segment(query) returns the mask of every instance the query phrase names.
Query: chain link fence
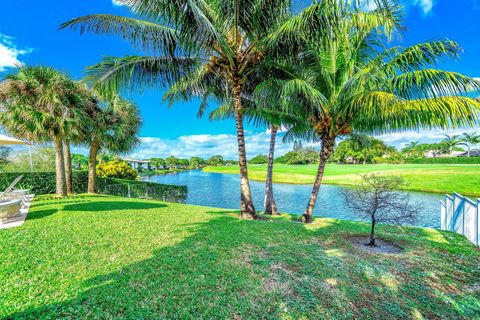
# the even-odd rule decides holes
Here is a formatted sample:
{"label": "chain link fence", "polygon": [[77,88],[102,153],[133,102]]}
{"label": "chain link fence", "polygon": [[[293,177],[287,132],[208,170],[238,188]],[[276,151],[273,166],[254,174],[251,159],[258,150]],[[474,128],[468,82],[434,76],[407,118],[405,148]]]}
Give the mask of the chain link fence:
{"label": "chain link fence", "polygon": [[122,183],[118,184],[105,185],[100,192],[107,195],[119,196],[123,197],[132,198],[147,199],[171,202],[185,203],[188,191],[186,186],[182,186],[166,185],[150,183]]}

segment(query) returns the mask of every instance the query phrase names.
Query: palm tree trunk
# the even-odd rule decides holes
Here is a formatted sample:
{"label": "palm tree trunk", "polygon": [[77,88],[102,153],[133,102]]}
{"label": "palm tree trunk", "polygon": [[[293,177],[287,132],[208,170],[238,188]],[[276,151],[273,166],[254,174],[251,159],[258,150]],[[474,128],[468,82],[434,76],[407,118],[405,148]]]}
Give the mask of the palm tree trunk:
{"label": "palm tree trunk", "polygon": [[472,147],[468,146],[467,157],[470,157],[471,148]]}
{"label": "palm tree trunk", "polygon": [[322,181],[326,164],[334,149],[335,139],[331,137],[322,138],[322,145],[317,173],[312,192],[306,209],[302,218],[303,223],[313,223],[313,210],[315,206],[318,195]]}
{"label": "palm tree trunk", "polygon": [[55,153],[56,161],[56,195],[62,197],[67,195],[66,179],[65,172],[65,167],[62,141],[59,137],[55,137],[53,142],[54,142]]}
{"label": "palm tree trunk", "polygon": [[267,169],[267,173],[264,200],[265,214],[278,215],[276,204],[273,193],[273,171],[274,153],[276,137],[278,131],[278,127],[272,125],[270,126],[271,134],[268,161]]}
{"label": "palm tree trunk", "polygon": [[67,141],[63,143],[64,162],[65,168],[66,182],[67,192],[68,194],[72,194],[74,193],[73,188],[72,164],[71,155],[70,145]]}
{"label": "palm tree trunk", "polygon": [[235,115],[237,135],[238,150],[239,156],[240,178],[241,201],[240,206],[241,214],[241,218],[257,218],[256,211],[254,207],[248,176],[247,159],[244,135],[243,118],[241,100],[242,86],[238,79],[233,81],[233,94],[235,111]]}
{"label": "palm tree trunk", "polygon": [[99,142],[97,138],[94,138],[90,146],[89,156],[88,173],[88,187],[87,192],[90,193],[95,194],[96,192],[96,168],[97,156],[100,146]]}

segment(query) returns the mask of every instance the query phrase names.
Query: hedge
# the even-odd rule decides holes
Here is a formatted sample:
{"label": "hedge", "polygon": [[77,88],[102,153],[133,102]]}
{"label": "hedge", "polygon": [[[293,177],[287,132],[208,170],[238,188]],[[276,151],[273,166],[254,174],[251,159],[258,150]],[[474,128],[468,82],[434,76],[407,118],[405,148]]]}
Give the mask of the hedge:
{"label": "hedge", "polygon": [[[147,198],[166,201],[177,202],[185,202],[188,190],[186,186],[165,185],[156,183],[133,180],[129,180],[110,178],[97,178],[97,192],[106,194],[121,195],[142,198]],[[4,172],[0,174],[0,192],[8,187],[14,179],[21,175],[23,177],[16,187],[22,189],[30,189],[33,194],[54,194],[56,191],[56,181],[54,172]],[[73,171],[73,188],[75,193],[86,193],[88,184],[88,173],[84,171]],[[127,190],[130,188],[132,192],[123,194],[118,192],[118,190]]]}
{"label": "hedge", "polygon": [[428,158],[410,159],[406,159],[405,163],[414,164],[480,164],[480,157],[449,157],[445,158]]}

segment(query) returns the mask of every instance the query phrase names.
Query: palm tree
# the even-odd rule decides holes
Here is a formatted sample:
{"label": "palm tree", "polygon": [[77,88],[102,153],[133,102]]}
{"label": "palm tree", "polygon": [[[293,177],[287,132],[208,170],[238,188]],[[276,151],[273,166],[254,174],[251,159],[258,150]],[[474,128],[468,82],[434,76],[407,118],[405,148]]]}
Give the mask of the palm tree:
{"label": "palm tree", "polygon": [[109,15],[91,15],[78,18],[63,24],[61,28],[79,29],[81,33],[85,32],[106,33],[118,35],[131,42],[137,48],[149,52],[153,52],[153,56],[129,56],[121,58],[106,58],[103,62],[89,69],[90,76],[102,90],[119,92],[120,88],[139,89],[150,86],[185,85],[196,88],[192,95],[203,95],[203,85],[206,81],[225,89],[234,104],[240,172],[241,200],[241,216],[255,219],[256,215],[249,184],[243,120],[244,107],[242,103],[246,80],[253,75],[259,64],[267,59],[273,52],[284,51],[279,48],[284,45],[290,47],[298,46],[299,40],[316,35],[329,20],[322,16],[316,15],[320,7],[333,0],[317,3],[304,10],[294,24],[288,23],[290,16],[290,0],[239,0],[215,1],[119,0],[135,14],[145,18],[145,20]]}
{"label": "palm tree", "polygon": [[409,156],[410,156],[413,154],[414,154],[418,155],[419,151],[418,149],[420,145],[420,142],[418,141],[411,141],[402,149],[402,153],[403,152]]}
{"label": "palm tree", "polygon": [[445,137],[442,141],[441,143],[445,145],[447,149],[450,156],[451,156],[454,149],[461,145],[462,145],[466,144],[460,139],[458,135],[445,135]]}
{"label": "palm tree", "polygon": [[49,67],[20,67],[15,74],[8,75],[6,80],[0,86],[0,102],[3,106],[4,112],[0,112],[0,122],[10,134],[36,142],[53,142],[56,159],[56,194],[64,197],[67,193],[63,145],[63,141],[67,133],[74,132],[79,128],[85,117],[83,106],[85,98],[77,83],[70,79],[65,75]]}
{"label": "palm tree", "polygon": [[470,133],[464,132],[463,135],[461,139],[467,147],[468,148],[467,153],[467,157],[470,157],[471,149],[474,146],[480,144],[480,134],[475,133]]}
{"label": "palm tree", "polygon": [[[399,28],[400,16],[396,7],[386,10],[382,8],[367,13],[353,4],[328,6],[325,15],[334,15],[332,27],[323,31],[328,35],[306,43],[301,53],[291,57],[292,61],[277,66],[285,74],[281,78],[270,80],[265,85],[272,86],[284,102],[284,109],[295,108],[310,125],[307,131],[286,132],[292,139],[299,136],[321,142],[320,159],[312,192],[302,220],[308,223],[312,222],[313,211],[322,181],[325,166],[334,149],[336,138],[353,132],[374,134],[421,128],[443,128],[474,125],[478,120],[480,103],[466,96],[469,91],[478,91],[480,86],[477,81],[459,74],[430,68],[443,58],[457,57],[460,49],[456,43],[448,40],[440,40],[419,44],[405,49],[398,47],[389,48],[382,44],[391,35],[391,31]],[[384,12],[378,19],[369,14]]]}
{"label": "palm tree", "polygon": [[138,109],[133,103],[118,96],[111,96],[92,105],[88,112],[89,118],[89,122],[84,128],[84,141],[89,144],[88,171],[88,193],[96,193],[96,170],[97,158],[99,150],[104,149],[117,153],[122,153],[130,151],[140,143],[138,135],[141,124],[141,120]]}

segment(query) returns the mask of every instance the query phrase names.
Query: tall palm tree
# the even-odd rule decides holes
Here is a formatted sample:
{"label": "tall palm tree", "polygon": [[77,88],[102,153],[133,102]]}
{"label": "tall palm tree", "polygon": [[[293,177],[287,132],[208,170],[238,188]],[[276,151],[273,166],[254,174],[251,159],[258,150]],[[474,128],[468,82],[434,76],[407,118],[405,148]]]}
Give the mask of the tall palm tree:
{"label": "tall palm tree", "polygon": [[477,145],[480,144],[480,134],[473,132],[474,133],[470,133],[464,132],[461,139],[463,142],[467,147],[467,157],[470,157],[471,149],[472,147]]}
{"label": "tall palm tree", "polygon": [[396,7],[384,12],[384,19],[375,20],[366,18],[369,14],[354,4],[330,6],[325,14],[335,16],[331,28],[324,31],[327,35],[313,41],[308,41],[300,54],[291,57],[295,60],[277,66],[284,72],[283,77],[269,81],[265,85],[273,86],[284,103],[284,109],[296,108],[309,124],[308,130],[286,133],[292,137],[300,136],[321,142],[320,159],[312,192],[302,220],[308,223],[312,222],[313,211],[322,181],[325,166],[334,149],[336,138],[354,132],[376,134],[426,127],[431,128],[443,128],[474,125],[478,120],[480,102],[465,96],[472,91],[478,91],[480,86],[475,80],[456,73],[432,69],[441,58],[457,57],[460,49],[456,43],[448,40],[440,40],[419,44],[405,49],[398,47],[390,48],[383,44],[400,25],[400,14]]}
{"label": "tall palm tree", "polygon": [[67,133],[78,130],[85,117],[83,106],[85,98],[77,83],[70,79],[65,75],[51,68],[39,66],[41,67],[20,67],[16,73],[7,76],[6,80],[0,86],[0,102],[4,110],[0,114],[0,122],[10,134],[36,142],[53,142],[56,159],[56,192],[58,196],[65,196],[67,192],[63,148],[63,141]]}
{"label": "tall palm tree", "polygon": [[141,120],[138,109],[133,103],[118,96],[111,96],[93,104],[88,112],[89,118],[89,122],[84,128],[85,141],[89,144],[88,171],[88,193],[96,193],[96,170],[97,158],[99,150],[104,149],[117,153],[122,153],[131,151],[140,142],[138,136],[141,124]]}
{"label": "tall palm tree", "polygon": [[[234,104],[240,172],[241,200],[241,216],[255,219],[256,215],[249,184],[243,120],[244,107],[242,103],[246,81],[255,71],[260,63],[283,46],[293,47],[298,45],[299,41],[317,34],[329,20],[317,14],[319,8],[334,0],[316,3],[302,12],[294,24],[287,23],[290,18],[290,0],[230,0],[220,1],[198,0],[119,0],[124,4],[136,15],[145,18],[146,20],[108,15],[90,15],[71,20],[60,27],[78,29],[82,32],[104,33],[119,35],[128,40],[137,48],[154,54],[150,56],[129,56],[121,58],[107,58],[101,63],[90,69],[90,75],[103,90],[116,91],[126,87],[130,89],[177,84],[195,85],[201,91],[205,78],[225,89]],[[386,0],[375,0],[380,3]]]}

